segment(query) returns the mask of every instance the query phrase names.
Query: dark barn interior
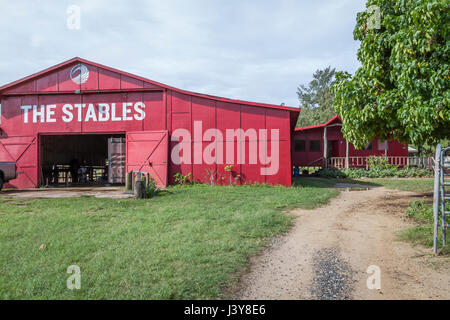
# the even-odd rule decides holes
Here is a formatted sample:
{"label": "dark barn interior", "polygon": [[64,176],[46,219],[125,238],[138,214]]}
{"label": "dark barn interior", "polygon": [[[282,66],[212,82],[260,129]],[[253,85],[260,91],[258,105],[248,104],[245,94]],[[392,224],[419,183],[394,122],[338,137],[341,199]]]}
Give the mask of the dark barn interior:
{"label": "dark barn interior", "polygon": [[120,150],[123,154],[123,159],[125,156],[125,135],[117,134],[86,134],[84,135],[42,135],[40,140],[41,170],[42,179],[41,184],[45,186],[54,185],[72,186],[77,185],[103,185],[108,183],[108,174],[111,169],[111,162],[114,162],[114,155],[111,151],[111,142],[116,141],[121,141]]}

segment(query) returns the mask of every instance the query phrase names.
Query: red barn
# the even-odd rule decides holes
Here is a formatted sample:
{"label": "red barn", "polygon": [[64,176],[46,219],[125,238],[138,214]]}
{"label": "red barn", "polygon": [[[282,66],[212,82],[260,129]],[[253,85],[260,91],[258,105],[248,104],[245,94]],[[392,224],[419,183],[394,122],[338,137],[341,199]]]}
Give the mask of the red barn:
{"label": "red barn", "polygon": [[295,129],[292,144],[292,161],[294,166],[311,167],[327,167],[348,168],[366,167],[368,156],[382,156],[387,158],[388,162],[394,164],[402,166],[406,165],[408,160],[408,146],[395,141],[389,141],[387,142],[376,139],[366,145],[365,149],[359,150],[355,149],[353,145],[345,140],[341,132],[342,122],[340,116],[336,116],[325,123],[313,126],[299,128]]}
{"label": "red barn", "polygon": [[263,183],[291,186],[291,139],[300,109],[296,108],[234,100],[185,91],[79,58],[75,58],[25,78],[0,87],[0,161],[16,161],[19,174],[17,179],[10,181],[5,187],[22,188],[37,187],[43,184],[60,183],[60,176],[65,177],[65,182],[79,182],[77,168],[87,169],[89,181],[124,182],[125,172],[136,171],[149,172],[159,185],[164,187],[172,182],[174,173],[189,174],[197,181],[220,183]]}

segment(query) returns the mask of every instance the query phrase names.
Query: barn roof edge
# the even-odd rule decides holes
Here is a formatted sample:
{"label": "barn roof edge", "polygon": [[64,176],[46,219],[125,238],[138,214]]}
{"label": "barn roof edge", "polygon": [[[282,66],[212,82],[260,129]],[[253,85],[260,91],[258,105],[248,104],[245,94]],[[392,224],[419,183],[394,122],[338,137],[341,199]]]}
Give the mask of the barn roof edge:
{"label": "barn roof edge", "polygon": [[318,128],[325,127],[331,124],[336,120],[338,120],[342,122],[342,118],[337,115],[336,115],[324,123],[316,125],[303,127],[297,128],[295,128],[295,131],[301,131]]}
{"label": "barn roof edge", "polygon": [[50,67],[43,70],[7,84],[0,86],[0,95],[4,91],[25,82],[42,76],[76,62],[88,64],[130,77],[170,90],[184,94],[219,101],[267,108],[283,110],[296,113],[300,113],[301,108],[255,102],[221,97],[189,91],[177,88],[133,74],[117,69],[110,67],[91,61],[79,57],[75,57]]}

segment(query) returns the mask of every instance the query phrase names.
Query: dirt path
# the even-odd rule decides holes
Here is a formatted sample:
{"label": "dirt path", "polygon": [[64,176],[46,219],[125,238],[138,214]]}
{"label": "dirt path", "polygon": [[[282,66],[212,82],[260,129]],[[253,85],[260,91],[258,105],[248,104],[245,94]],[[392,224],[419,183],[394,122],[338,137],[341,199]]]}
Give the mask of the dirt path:
{"label": "dirt path", "polygon": [[95,187],[77,187],[55,188],[46,188],[28,189],[18,190],[14,189],[1,192],[0,194],[0,198],[28,199],[43,198],[66,198],[88,196],[99,198],[121,199],[134,197],[132,193],[126,193],[123,187],[108,186],[110,187],[93,186]]}
{"label": "dirt path", "polygon": [[[326,206],[315,210],[296,210],[292,213],[297,216],[295,224],[289,233],[273,240],[268,249],[261,255],[252,259],[249,273],[242,277],[239,291],[234,295],[235,299],[450,299],[450,258],[432,256],[430,249],[413,247],[409,244],[397,241],[397,233],[410,225],[405,216],[405,209],[409,201],[419,195],[413,193],[388,190],[381,187],[365,191],[343,191]],[[381,273],[381,290],[369,290],[366,283],[369,276],[366,269],[372,265],[379,266]]]}

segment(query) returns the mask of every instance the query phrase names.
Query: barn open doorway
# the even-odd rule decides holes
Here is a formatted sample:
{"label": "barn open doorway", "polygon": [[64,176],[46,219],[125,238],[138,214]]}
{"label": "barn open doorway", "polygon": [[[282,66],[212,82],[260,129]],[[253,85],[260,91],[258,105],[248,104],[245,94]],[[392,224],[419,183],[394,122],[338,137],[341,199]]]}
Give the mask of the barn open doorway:
{"label": "barn open doorway", "polygon": [[40,163],[41,185],[46,186],[90,186],[97,185],[102,186],[112,184],[125,184],[125,134],[69,134],[67,135],[40,135]]}

